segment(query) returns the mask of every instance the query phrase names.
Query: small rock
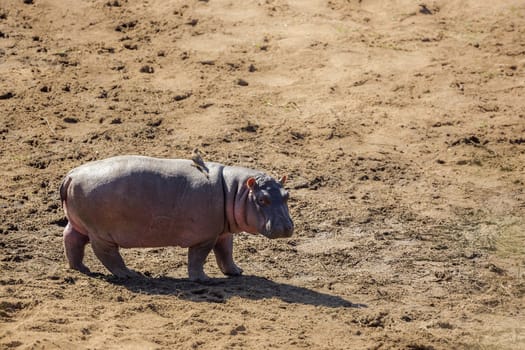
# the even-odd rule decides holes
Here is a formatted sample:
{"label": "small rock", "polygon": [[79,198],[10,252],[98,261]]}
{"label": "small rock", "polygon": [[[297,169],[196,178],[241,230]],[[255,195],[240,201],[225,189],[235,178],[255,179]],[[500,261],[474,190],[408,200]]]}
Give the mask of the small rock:
{"label": "small rock", "polygon": [[180,95],[176,95],[174,98],[175,101],[180,101],[184,100],[188,98],[192,95],[192,92],[188,92]]}
{"label": "small rock", "polygon": [[230,331],[230,335],[236,335],[240,332],[244,332],[246,331],[246,327],[243,325],[241,325],[236,327]]}
{"label": "small rock", "polygon": [[12,98],[16,95],[13,94],[15,93],[9,92],[5,93],[0,95],[0,100],[4,100]]}
{"label": "small rock", "polygon": [[487,269],[488,268],[490,272],[493,272],[499,275],[501,275],[505,274],[505,270],[491,263],[487,265]]}
{"label": "small rock", "polygon": [[132,29],[137,25],[138,21],[135,20],[133,21],[122,23],[120,24],[115,27],[115,30],[119,32],[124,32],[128,30],[128,29]]}
{"label": "small rock", "polygon": [[199,62],[200,64],[204,65],[208,65],[212,66],[215,65],[215,61],[213,60],[203,60]]}
{"label": "small rock", "polygon": [[237,82],[238,85],[243,86],[248,86],[249,84],[248,82],[243,79],[238,79]]}
{"label": "small rock", "polygon": [[422,14],[429,15],[433,14],[431,13],[433,12],[429,9],[428,8],[425,4],[420,4],[420,6],[419,4],[420,8],[419,12]]}
{"label": "small rock", "polygon": [[238,129],[240,131],[254,133],[256,133],[259,127],[259,125],[248,122],[248,124],[247,125],[242,127]]}
{"label": "small rock", "polygon": [[141,67],[140,72],[142,73],[146,73],[150,74],[154,73],[154,68],[148,65],[144,65],[146,66]]}
{"label": "small rock", "polygon": [[10,231],[18,231],[19,229],[19,227],[15,224],[11,223],[8,223],[7,226],[7,230]]}
{"label": "small rock", "polygon": [[115,1],[108,1],[106,4],[106,6],[111,7],[121,7],[121,5],[118,0],[113,0]]}
{"label": "small rock", "polygon": [[192,26],[196,26],[198,23],[198,19],[192,19],[185,24]]}
{"label": "small rock", "polygon": [[412,317],[408,315],[404,315],[401,317],[401,321],[402,320],[406,322],[410,322],[412,321]]}
{"label": "small rock", "polygon": [[163,120],[164,119],[159,119],[152,121],[148,121],[147,124],[147,126],[152,127],[156,127],[160,126]]}
{"label": "small rock", "polygon": [[78,118],[72,117],[65,117],[63,120],[64,122],[74,124],[79,122]]}
{"label": "small rock", "polygon": [[124,45],[124,49],[125,48],[129,50],[138,50],[138,45],[134,43],[125,43]]}

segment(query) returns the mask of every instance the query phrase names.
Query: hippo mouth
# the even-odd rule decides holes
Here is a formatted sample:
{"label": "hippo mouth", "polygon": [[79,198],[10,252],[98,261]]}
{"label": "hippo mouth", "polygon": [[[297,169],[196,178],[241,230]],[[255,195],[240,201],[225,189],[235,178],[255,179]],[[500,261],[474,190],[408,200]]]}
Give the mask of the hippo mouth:
{"label": "hippo mouth", "polygon": [[293,236],[294,227],[293,222],[289,219],[287,223],[278,226],[280,227],[275,227],[271,221],[267,221],[263,226],[261,230],[261,234],[270,239],[283,238],[287,238]]}

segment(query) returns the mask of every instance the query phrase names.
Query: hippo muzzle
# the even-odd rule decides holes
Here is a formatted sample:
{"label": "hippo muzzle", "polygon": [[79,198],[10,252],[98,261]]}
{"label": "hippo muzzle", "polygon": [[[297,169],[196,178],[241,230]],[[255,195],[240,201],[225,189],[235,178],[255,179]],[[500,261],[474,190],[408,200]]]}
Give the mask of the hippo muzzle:
{"label": "hippo muzzle", "polygon": [[265,222],[264,229],[260,231],[263,235],[271,239],[292,237],[294,230],[294,225],[289,215],[284,216],[284,215],[275,220],[269,220]]}

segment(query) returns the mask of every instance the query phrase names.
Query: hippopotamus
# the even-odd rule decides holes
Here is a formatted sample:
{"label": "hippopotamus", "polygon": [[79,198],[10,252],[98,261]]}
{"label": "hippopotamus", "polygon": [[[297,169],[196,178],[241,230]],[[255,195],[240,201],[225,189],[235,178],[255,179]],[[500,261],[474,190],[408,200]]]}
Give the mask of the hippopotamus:
{"label": "hippopotamus", "polygon": [[165,159],[127,155],[90,162],[71,170],[65,177],[60,187],[60,195],[65,215],[68,221],[63,233],[65,255],[71,268],[87,274],[91,272],[83,263],[85,245],[89,242],[96,256],[109,271],[119,278],[135,277],[137,273],[127,268],[119,252],[119,248],[179,246],[188,249],[188,274],[190,280],[201,282],[210,280],[203,270],[204,262],[212,248],[220,270],[226,275],[234,276],[242,274],[242,269],[236,265],[233,259],[233,233],[244,232],[263,235],[271,239],[289,237],[293,234],[294,227],[287,204],[289,193],[283,188],[287,176],[277,180],[260,171],[236,166],[227,166],[212,162],[202,162],[199,166],[195,161],[182,159]]}

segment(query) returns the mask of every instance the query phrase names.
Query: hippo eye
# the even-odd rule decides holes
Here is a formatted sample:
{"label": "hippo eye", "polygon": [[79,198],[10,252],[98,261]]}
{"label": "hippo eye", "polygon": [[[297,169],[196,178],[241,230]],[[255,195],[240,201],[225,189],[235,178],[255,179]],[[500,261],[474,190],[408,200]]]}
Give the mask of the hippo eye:
{"label": "hippo eye", "polygon": [[261,195],[258,199],[258,201],[259,205],[264,206],[266,206],[270,204],[270,200],[268,196],[264,195]]}

